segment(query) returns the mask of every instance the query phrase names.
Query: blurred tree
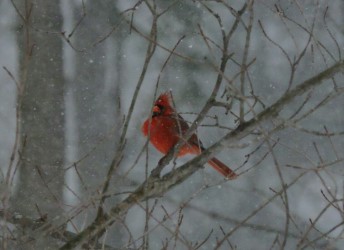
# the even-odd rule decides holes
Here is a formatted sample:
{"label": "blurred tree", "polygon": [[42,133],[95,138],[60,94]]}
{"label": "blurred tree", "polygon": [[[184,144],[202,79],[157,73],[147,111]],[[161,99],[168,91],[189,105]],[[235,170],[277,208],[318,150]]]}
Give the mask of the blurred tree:
{"label": "blurred tree", "polygon": [[20,70],[19,74],[20,82],[18,99],[20,112],[20,141],[23,145],[19,156],[21,160],[18,172],[19,177],[16,188],[16,192],[12,199],[12,210],[33,218],[46,218],[51,219],[62,213],[63,209],[62,193],[64,178],[62,165],[64,158],[64,103],[63,99],[65,86],[62,71],[62,40],[60,34],[62,18],[58,1],[33,0],[35,1],[16,1],[19,26],[18,31],[18,43],[20,54]]}
{"label": "blurred tree", "polygon": [[[68,88],[73,94],[75,106],[75,116],[78,154],[74,160],[75,161],[87,155],[86,159],[74,165],[80,173],[74,181],[80,183],[79,196],[88,204],[90,195],[102,186],[103,180],[117,147],[122,118],[121,103],[121,90],[123,74],[122,67],[122,50],[126,32],[112,32],[118,25],[121,17],[113,1],[107,0],[102,2],[92,1],[85,5],[81,5],[77,3],[72,4],[74,18],[73,22],[77,23],[82,20],[75,33],[70,38],[77,49],[70,52],[75,55],[73,78],[69,81]],[[98,206],[93,203],[89,209],[85,209],[77,221],[77,225],[81,226],[85,223],[84,218],[92,219]],[[113,241],[119,243],[122,238],[120,230],[113,229],[114,234]],[[119,181],[111,182],[113,190],[119,191],[122,183]]]}

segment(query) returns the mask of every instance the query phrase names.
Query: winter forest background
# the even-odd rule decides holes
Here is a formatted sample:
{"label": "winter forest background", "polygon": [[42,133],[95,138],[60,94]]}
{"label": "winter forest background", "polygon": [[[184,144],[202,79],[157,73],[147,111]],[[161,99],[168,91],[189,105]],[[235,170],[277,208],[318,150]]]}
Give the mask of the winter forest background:
{"label": "winter forest background", "polygon": [[[344,249],[344,164],[344,101],[343,63],[344,42],[344,2],[340,0],[275,1],[263,0],[232,1],[226,0],[117,0],[88,1],[84,0],[1,0],[0,5],[0,214],[1,249],[313,249]],[[155,98],[161,93],[172,90],[174,103],[182,116],[187,120],[209,150],[197,157],[169,158],[167,167],[160,160],[163,156],[152,147],[141,133],[141,125],[149,115]],[[211,155],[215,155],[241,175],[230,182],[209,167],[201,168]],[[150,174],[156,168],[162,170],[159,177]]]}

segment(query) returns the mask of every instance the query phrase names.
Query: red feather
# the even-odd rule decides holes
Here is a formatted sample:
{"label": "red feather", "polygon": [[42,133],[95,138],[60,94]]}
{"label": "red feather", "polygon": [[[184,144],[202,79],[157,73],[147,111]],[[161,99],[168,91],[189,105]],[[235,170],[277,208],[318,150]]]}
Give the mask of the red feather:
{"label": "red feather", "polygon": [[[185,120],[175,111],[172,105],[172,97],[170,92],[166,92],[161,94],[154,104],[152,117],[145,121],[142,127],[142,133],[146,136],[150,135],[150,141],[157,150],[166,155],[170,150],[183,136],[189,127]],[[190,138],[180,149],[178,153],[178,157],[188,154],[199,154],[203,151],[202,145],[195,133]],[[213,158],[207,162],[216,170],[227,178],[231,179],[235,179],[237,176],[234,171],[216,158]]]}

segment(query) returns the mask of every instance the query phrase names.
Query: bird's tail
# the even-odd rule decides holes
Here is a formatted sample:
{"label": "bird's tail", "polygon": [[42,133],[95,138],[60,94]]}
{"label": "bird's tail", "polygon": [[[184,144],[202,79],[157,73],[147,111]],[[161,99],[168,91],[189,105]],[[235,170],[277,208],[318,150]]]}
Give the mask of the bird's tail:
{"label": "bird's tail", "polygon": [[220,173],[227,178],[231,180],[236,178],[238,177],[236,173],[231,169],[219,160],[217,158],[213,158],[207,162],[216,170]]}

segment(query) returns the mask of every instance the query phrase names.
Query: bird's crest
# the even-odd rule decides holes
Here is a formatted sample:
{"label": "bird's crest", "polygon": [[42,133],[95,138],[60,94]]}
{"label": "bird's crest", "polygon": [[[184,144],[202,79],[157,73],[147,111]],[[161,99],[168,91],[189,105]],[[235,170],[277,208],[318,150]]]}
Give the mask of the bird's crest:
{"label": "bird's crest", "polygon": [[171,91],[167,91],[161,94],[160,95],[157,100],[156,99],[155,105],[159,105],[173,107],[172,96],[172,95]]}

